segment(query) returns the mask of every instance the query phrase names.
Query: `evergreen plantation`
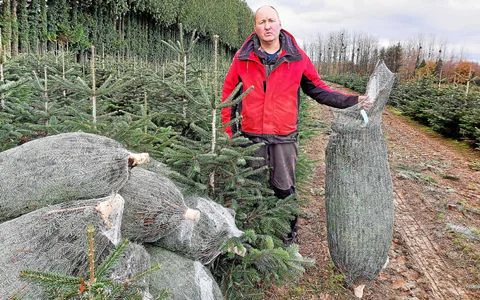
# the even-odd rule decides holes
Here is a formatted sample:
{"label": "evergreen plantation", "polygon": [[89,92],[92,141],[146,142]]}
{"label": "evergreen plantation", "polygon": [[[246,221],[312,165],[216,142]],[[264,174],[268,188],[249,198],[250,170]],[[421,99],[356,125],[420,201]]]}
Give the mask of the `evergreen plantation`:
{"label": "evergreen plantation", "polygon": [[118,1],[102,0],[73,1],[61,0],[48,1],[36,0],[1,0],[0,4],[2,8],[0,18],[2,33],[2,48],[8,56],[20,53],[33,53],[38,54],[60,48],[67,48],[72,51],[77,51],[80,59],[82,53],[93,45],[102,50],[102,54],[107,54],[152,61],[163,61],[175,57],[162,46],[160,40],[178,40],[177,24],[182,23],[187,33],[196,30],[200,38],[200,46],[196,50],[206,56],[211,48],[211,41],[214,34],[221,35],[222,52],[231,53],[251,31],[251,22],[252,12],[244,1],[212,0],[190,0],[186,1],[174,0],[165,1],[155,0],[122,0]]}
{"label": "evergreen plantation", "polygon": [[[0,95],[2,106],[0,113],[0,151],[6,150],[34,139],[65,132],[81,131],[111,137],[133,151],[149,153],[151,157],[168,165],[172,171],[171,176],[182,188],[185,193],[208,197],[225,206],[234,209],[238,228],[246,233],[240,238],[234,238],[224,246],[224,253],[209,265],[226,299],[261,298],[268,285],[298,278],[311,261],[298,255],[298,246],[285,247],[281,238],[290,230],[290,221],[299,206],[294,198],[278,200],[268,186],[265,168],[254,170],[247,164],[258,145],[253,145],[246,139],[238,136],[231,139],[223,133],[219,116],[221,107],[238,103],[242,95],[220,104],[219,91],[232,48],[249,33],[252,13],[243,1],[210,1],[211,9],[199,9],[200,1],[174,2],[121,2],[116,1],[88,2],[17,2],[3,1],[3,8],[19,3],[17,13],[28,11],[27,20],[40,20],[28,26],[29,37],[16,40],[18,20],[2,9],[2,41],[9,45],[2,53]],[[172,11],[171,19],[166,20],[161,11]],[[199,16],[200,12],[219,15]],[[214,38],[211,33],[219,33],[220,38]],[[31,7],[38,7],[33,15]],[[236,16],[228,19],[229,12]]]}
{"label": "evergreen plantation", "polygon": [[[224,247],[224,253],[208,265],[227,299],[246,299],[263,298],[266,289],[273,283],[279,284],[298,278],[311,263],[310,259],[300,257],[296,246],[284,247],[281,237],[290,230],[289,222],[299,207],[296,198],[277,199],[269,188],[265,169],[253,170],[248,165],[257,146],[239,136],[229,139],[223,132],[219,117],[220,109],[225,105],[235,105],[243,96],[232,97],[225,103],[220,103],[220,87],[231,57],[252,28],[252,12],[244,1],[212,0],[167,0],[92,0],[82,1],[0,0],[1,53],[0,58],[0,152],[34,139],[65,132],[83,131],[111,137],[132,150],[149,153],[153,158],[164,163],[172,170],[171,176],[187,194],[204,196],[235,210],[237,225],[246,235],[231,240]],[[391,103],[407,115],[424,123],[449,136],[470,141],[474,145],[480,145],[480,97],[477,89],[465,95],[463,86],[441,86],[431,77],[426,76],[420,80],[397,84],[392,93]],[[367,79],[352,75],[347,78],[337,75],[325,78],[348,85],[363,93]],[[300,179],[308,174],[308,163],[300,160],[298,175]],[[309,124],[302,123],[301,143],[307,139]]]}

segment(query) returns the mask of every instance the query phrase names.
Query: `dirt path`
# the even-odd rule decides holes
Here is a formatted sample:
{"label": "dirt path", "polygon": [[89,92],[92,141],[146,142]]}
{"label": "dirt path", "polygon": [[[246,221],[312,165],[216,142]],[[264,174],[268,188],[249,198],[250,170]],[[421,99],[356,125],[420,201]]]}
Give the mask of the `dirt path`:
{"label": "dirt path", "polygon": [[[480,153],[457,145],[430,132],[388,109],[383,116],[384,132],[389,150],[389,161],[393,181],[396,207],[395,215],[394,238],[389,254],[390,263],[377,279],[366,287],[364,299],[480,299],[480,170]],[[334,268],[329,256],[326,235],[324,187],[325,162],[324,151],[328,141],[331,113],[325,106],[312,104],[310,110],[317,128],[316,135],[299,147],[309,158],[316,161],[312,178],[299,188],[298,197],[305,201],[303,218],[300,219],[299,243],[302,255],[315,258],[316,263],[299,282],[277,289],[268,295],[268,299],[353,299],[353,294],[343,286],[343,277]]]}

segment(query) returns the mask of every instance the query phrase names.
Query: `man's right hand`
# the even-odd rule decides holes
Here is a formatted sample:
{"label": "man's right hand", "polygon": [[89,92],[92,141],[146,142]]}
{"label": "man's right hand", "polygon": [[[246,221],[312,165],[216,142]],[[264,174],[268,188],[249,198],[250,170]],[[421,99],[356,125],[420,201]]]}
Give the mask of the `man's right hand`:
{"label": "man's right hand", "polygon": [[368,110],[373,107],[374,101],[375,100],[366,95],[363,95],[358,97],[358,103],[363,109]]}

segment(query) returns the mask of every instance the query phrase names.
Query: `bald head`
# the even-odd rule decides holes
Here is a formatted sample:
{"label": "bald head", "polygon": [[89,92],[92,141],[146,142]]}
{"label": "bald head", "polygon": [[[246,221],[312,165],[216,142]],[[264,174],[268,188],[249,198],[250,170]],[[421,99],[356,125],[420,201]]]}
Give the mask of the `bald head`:
{"label": "bald head", "polygon": [[267,12],[271,12],[275,13],[277,19],[279,20],[279,15],[277,11],[273,6],[265,5],[260,7],[256,10],[254,17],[254,21],[256,24],[257,20],[257,16],[261,14],[263,14]]}

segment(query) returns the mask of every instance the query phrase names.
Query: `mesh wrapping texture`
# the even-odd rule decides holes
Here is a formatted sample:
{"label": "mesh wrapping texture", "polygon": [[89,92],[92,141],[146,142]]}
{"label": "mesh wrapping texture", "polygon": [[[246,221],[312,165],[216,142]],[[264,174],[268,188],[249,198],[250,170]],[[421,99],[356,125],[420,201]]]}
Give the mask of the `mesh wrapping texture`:
{"label": "mesh wrapping texture", "polygon": [[122,225],[122,236],[130,240],[141,242],[153,242],[161,238],[180,225],[188,208],[184,201],[183,195],[173,182],[165,176],[140,168],[133,168],[129,179],[119,192],[125,198],[125,207]]}
{"label": "mesh wrapping texture", "polygon": [[153,297],[158,297],[163,289],[167,289],[171,294],[171,299],[176,300],[219,300],[223,299],[220,288],[214,279],[209,270],[198,261],[194,261],[159,247],[151,246],[145,246],[150,255],[152,264],[159,262],[161,266],[159,271],[155,272],[150,275],[150,286],[149,290]]}
{"label": "mesh wrapping texture", "polygon": [[144,246],[136,243],[129,243],[127,247],[118,262],[114,266],[110,274],[110,277],[113,281],[121,283],[130,283],[134,277],[135,279],[135,286],[131,286],[130,289],[135,289],[135,293],[145,299],[153,299],[149,289],[149,285],[150,281],[148,276],[144,276],[140,278],[134,275],[148,270],[151,264],[150,256]]}
{"label": "mesh wrapping texture", "polygon": [[[25,270],[48,272],[54,272],[60,274],[78,276],[86,276],[88,267],[87,256],[88,243],[86,226],[91,223],[95,228],[95,262],[100,262],[105,258],[120,240],[120,228],[125,200],[119,195],[112,195],[103,198],[75,201],[45,207],[0,224],[0,289],[0,295],[7,298],[12,295],[21,295],[21,299],[45,299],[40,286],[25,281],[19,277],[20,271]],[[131,245],[113,272],[112,278],[119,280],[124,279],[131,274],[145,270],[148,266],[148,254],[137,246]]]}
{"label": "mesh wrapping texture", "polygon": [[342,110],[333,109],[334,119],[331,125],[332,133],[326,149],[326,203],[328,244],[332,259],[337,268],[344,272],[347,285],[363,284],[377,276],[385,262],[392,239],[394,212],[393,187],[387,157],[387,149],[381,126],[382,118],[382,113],[388,99],[394,80],[394,76],[381,60],[377,65],[375,71],[371,76],[367,88],[367,95],[375,100],[375,104],[368,113],[370,121],[365,125],[358,105]]}
{"label": "mesh wrapping texture", "polygon": [[181,225],[164,237],[154,243],[158,246],[183,255],[188,258],[199,261],[204,264],[208,264],[220,254],[222,245],[232,237],[239,237],[244,233],[239,230],[235,224],[234,214],[233,210],[226,208],[212,200],[195,196],[185,198],[186,205],[200,211],[200,219],[196,222],[189,220],[182,220]]}
{"label": "mesh wrapping texture", "polygon": [[[170,178],[172,173],[171,169],[168,166],[161,162],[152,158],[146,163],[142,165],[142,168],[152,172],[154,172],[163,176],[168,177]],[[178,183],[176,183],[177,185],[178,187]]]}
{"label": "mesh wrapping texture", "polygon": [[0,222],[5,220],[10,219],[48,205],[75,200],[103,197],[119,190],[123,184],[127,181],[129,172],[129,160],[132,154],[123,148],[121,144],[109,138],[87,133],[76,132],[60,134],[31,141],[22,145],[0,153]]}

